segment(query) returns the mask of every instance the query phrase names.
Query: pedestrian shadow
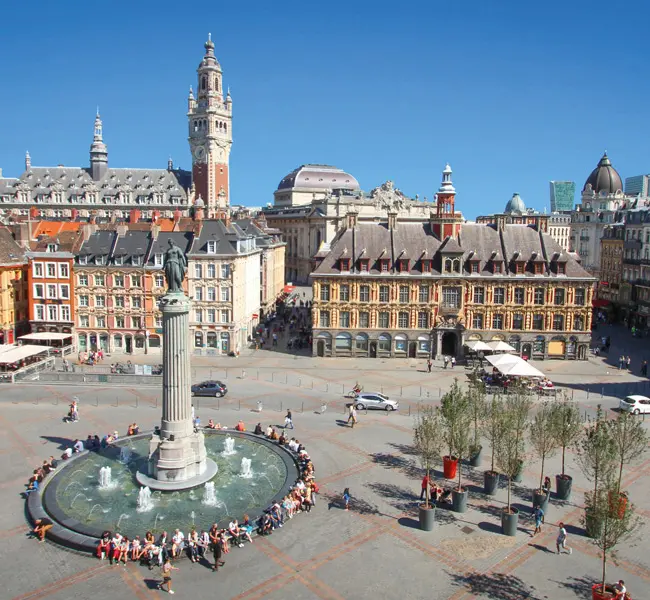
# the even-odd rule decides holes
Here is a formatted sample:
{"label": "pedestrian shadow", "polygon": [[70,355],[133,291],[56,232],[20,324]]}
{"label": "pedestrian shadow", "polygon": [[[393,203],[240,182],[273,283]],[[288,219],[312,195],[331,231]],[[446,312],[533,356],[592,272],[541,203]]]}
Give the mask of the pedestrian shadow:
{"label": "pedestrian shadow", "polygon": [[145,578],[144,577],[143,582],[147,587],[150,590],[157,590],[159,585],[161,582],[161,580],[158,580],[149,578]]}
{"label": "pedestrian shadow", "polygon": [[339,419],[338,419],[334,422],[340,427],[349,427],[349,425],[347,421]]}
{"label": "pedestrian shadow", "polygon": [[[373,504],[363,499],[355,497],[351,497],[349,504],[349,512],[365,515],[382,515],[381,511]],[[321,493],[320,495],[328,504],[328,510],[336,509],[345,510],[345,504],[341,495],[329,494],[325,494]]]}
{"label": "pedestrian shadow", "polygon": [[529,546],[538,550],[542,552],[554,554],[553,550],[548,548],[547,546],[543,546],[540,544],[529,544]]}

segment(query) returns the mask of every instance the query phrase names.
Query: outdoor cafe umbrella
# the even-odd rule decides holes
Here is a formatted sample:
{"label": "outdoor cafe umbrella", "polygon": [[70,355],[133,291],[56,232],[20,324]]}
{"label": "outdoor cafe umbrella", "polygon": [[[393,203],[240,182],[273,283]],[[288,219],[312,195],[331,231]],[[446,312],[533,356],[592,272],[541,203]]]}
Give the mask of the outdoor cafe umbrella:
{"label": "outdoor cafe umbrella", "polygon": [[519,357],[515,355],[507,354],[499,354],[495,355],[490,355],[485,357],[488,362],[497,368],[500,365],[510,364],[514,364],[520,361],[525,362]]}
{"label": "outdoor cafe umbrella", "polygon": [[475,352],[484,351],[491,351],[492,349],[488,344],[480,340],[472,341],[465,344],[469,349]]}
{"label": "outdoor cafe umbrella", "polygon": [[546,376],[543,373],[522,359],[516,362],[508,362],[495,366],[499,371],[505,375],[524,377],[537,377],[542,378]]}
{"label": "outdoor cafe umbrella", "polygon": [[497,352],[512,352],[516,349],[504,341],[493,341],[488,344],[490,350]]}

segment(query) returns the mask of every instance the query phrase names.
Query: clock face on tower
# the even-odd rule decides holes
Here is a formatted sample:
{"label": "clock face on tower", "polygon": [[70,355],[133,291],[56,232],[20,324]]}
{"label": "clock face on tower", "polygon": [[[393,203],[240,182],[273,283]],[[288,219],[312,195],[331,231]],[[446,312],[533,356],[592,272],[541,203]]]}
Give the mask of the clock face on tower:
{"label": "clock face on tower", "polygon": [[206,155],[206,151],[204,147],[200,146],[195,149],[194,154],[195,157],[197,161],[202,161],[204,160]]}

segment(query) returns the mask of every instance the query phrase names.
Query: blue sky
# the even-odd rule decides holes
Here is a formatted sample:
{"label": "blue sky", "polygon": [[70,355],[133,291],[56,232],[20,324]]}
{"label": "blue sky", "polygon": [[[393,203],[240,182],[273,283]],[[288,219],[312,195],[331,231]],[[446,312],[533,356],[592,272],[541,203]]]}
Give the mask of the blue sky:
{"label": "blue sky", "polygon": [[170,154],[178,166],[191,167],[187,142],[186,101],[209,30],[234,100],[234,141],[231,159],[231,202],[252,205],[267,204],[282,177],[303,162],[331,163],[352,173],[366,191],[391,178],[406,194],[433,197],[446,161],[450,162],[457,191],[457,206],[468,218],[502,209],[513,192],[519,192],[527,205],[542,209],[549,204],[548,180],[571,179],[580,188],[605,149],[623,177],[650,172],[647,138],[649,89],[647,31],[650,9],[645,3],[563,2],[356,2],[218,2],[190,3],[143,0],[105,4],[39,1],[3,7],[3,34],[0,38],[0,164],[5,176],[16,176],[23,171],[25,149],[30,151],[33,165],[87,165],[95,108],[100,105],[111,166],[164,167]]}

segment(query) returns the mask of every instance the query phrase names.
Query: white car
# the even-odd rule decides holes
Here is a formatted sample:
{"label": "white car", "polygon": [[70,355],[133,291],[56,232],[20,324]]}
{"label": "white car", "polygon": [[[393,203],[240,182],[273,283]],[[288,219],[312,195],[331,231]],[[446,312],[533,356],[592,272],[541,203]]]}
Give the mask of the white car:
{"label": "white car", "polygon": [[621,411],[630,412],[633,414],[650,413],[650,398],[640,395],[632,395],[625,398],[626,399],[621,399],[619,403],[619,408]]}
{"label": "white car", "polygon": [[389,399],[389,397],[379,393],[368,393],[362,392],[357,397],[355,401],[355,406],[358,410],[369,409],[382,409],[388,411],[398,410],[399,406],[398,402]]}

